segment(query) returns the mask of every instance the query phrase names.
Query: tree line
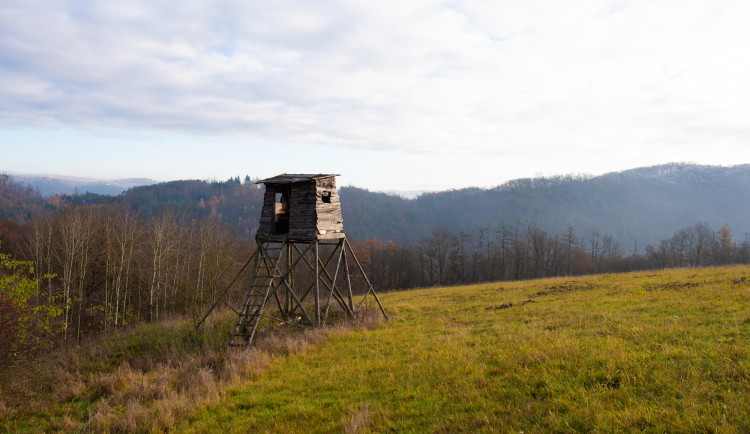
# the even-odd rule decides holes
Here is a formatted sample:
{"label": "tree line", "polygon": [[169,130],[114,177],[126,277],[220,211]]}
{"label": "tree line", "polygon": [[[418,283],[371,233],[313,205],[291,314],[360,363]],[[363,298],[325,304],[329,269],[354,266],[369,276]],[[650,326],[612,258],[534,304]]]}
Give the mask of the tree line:
{"label": "tree line", "polygon": [[151,321],[175,314],[199,315],[207,303],[212,302],[227,283],[228,275],[243,264],[237,264],[252,253],[250,243],[235,236],[226,226],[215,219],[189,220],[182,214],[167,209],[147,218],[121,205],[70,206],[45,216],[39,216],[17,228],[22,233],[14,243],[14,256],[30,262],[34,279],[38,284],[33,304],[60,307],[60,313],[56,323],[61,342],[75,342],[91,331],[102,330],[143,321]]}
{"label": "tree line", "polygon": [[[3,249],[33,264],[33,278],[39,284],[34,303],[60,307],[59,329],[62,342],[77,341],[91,330],[102,330],[143,321],[151,321],[175,314],[197,316],[217,297],[253,253],[254,244],[237,234],[217,218],[191,219],[169,208],[147,217],[123,204],[68,206],[13,227],[12,243],[2,244]],[[640,251],[635,245],[630,251],[611,236],[595,230],[581,236],[570,226],[561,234],[551,235],[532,223],[513,223],[455,233],[436,227],[415,245],[387,242],[350,240],[371,282],[381,291],[448,285],[674,267],[702,266],[750,262],[750,243],[747,236],[738,244],[728,228],[713,229],[703,222],[677,230],[672,237]],[[238,285],[246,283],[251,276],[247,273]]]}
{"label": "tree line", "polygon": [[715,230],[705,223],[699,223],[677,230],[671,238],[660,241],[656,246],[648,245],[641,251],[636,244],[629,250],[613,237],[595,229],[579,236],[571,226],[561,234],[551,235],[532,223],[513,223],[454,233],[438,227],[433,228],[430,235],[414,245],[401,245],[390,242],[381,242],[374,239],[357,244],[357,251],[371,281],[379,288],[387,290],[508,280],[517,280],[570,275],[621,272],[678,267],[690,267],[746,263],[750,263],[750,239],[746,233],[740,242],[734,241],[730,230],[725,226]]}

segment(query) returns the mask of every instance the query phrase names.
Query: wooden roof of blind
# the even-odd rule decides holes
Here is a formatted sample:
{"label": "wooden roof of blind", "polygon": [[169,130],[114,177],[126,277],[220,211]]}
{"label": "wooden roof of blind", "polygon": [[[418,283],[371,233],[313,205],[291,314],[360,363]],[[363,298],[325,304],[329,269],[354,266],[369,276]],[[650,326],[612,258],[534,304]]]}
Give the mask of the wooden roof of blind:
{"label": "wooden roof of blind", "polygon": [[287,173],[265,179],[255,182],[255,184],[283,184],[305,182],[310,182],[319,179],[340,176],[339,174],[285,174]]}

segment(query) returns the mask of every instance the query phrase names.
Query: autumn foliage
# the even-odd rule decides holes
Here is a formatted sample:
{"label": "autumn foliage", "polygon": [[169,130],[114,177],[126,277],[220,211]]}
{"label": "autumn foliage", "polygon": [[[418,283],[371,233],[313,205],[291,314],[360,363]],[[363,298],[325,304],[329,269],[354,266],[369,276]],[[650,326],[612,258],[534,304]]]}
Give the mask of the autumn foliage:
{"label": "autumn foliage", "polygon": [[0,367],[9,365],[32,354],[38,350],[51,345],[53,333],[52,326],[52,320],[60,313],[60,309],[54,305],[41,303],[36,299],[38,283],[33,277],[33,266],[31,262],[14,260],[10,255],[0,253]]}

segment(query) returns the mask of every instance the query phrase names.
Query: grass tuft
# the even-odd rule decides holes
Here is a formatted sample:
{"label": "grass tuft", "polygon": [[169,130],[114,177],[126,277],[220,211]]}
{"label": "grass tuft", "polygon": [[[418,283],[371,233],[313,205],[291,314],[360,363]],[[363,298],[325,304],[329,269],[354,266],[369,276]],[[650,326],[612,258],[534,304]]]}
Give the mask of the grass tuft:
{"label": "grass tuft", "polygon": [[362,432],[367,429],[372,417],[369,405],[365,403],[356,407],[350,416],[343,418],[343,431],[349,434],[354,434]]}

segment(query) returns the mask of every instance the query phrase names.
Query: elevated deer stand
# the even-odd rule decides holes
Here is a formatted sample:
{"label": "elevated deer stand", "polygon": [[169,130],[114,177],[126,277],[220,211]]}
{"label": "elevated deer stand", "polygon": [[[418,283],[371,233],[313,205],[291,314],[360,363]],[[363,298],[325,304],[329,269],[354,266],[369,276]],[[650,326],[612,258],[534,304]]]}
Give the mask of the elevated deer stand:
{"label": "elevated deer stand", "polygon": [[[329,316],[331,304],[335,301],[348,316],[355,317],[359,312],[366,298],[372,294],[384,317],[389,318],[344,234],[339,199],[335,184],[335,175],[283,175],[258,181],[266,186],[260,224],[256,237],[257,250],[196,326],[200,326],[219,303],[223,303],[237,314],[238,319],[229,342],[230,346],[250,346],[262,317],[269,318],[280,324],[289,324],[300,327],[312,327],[324,325]],[[253,272],[251,283],[241,306],[234,306],[224,298],[239,276],[252,263]],[[355,304],[350,275],[350,266],[360,273],[368,289],[359,302]]]}

